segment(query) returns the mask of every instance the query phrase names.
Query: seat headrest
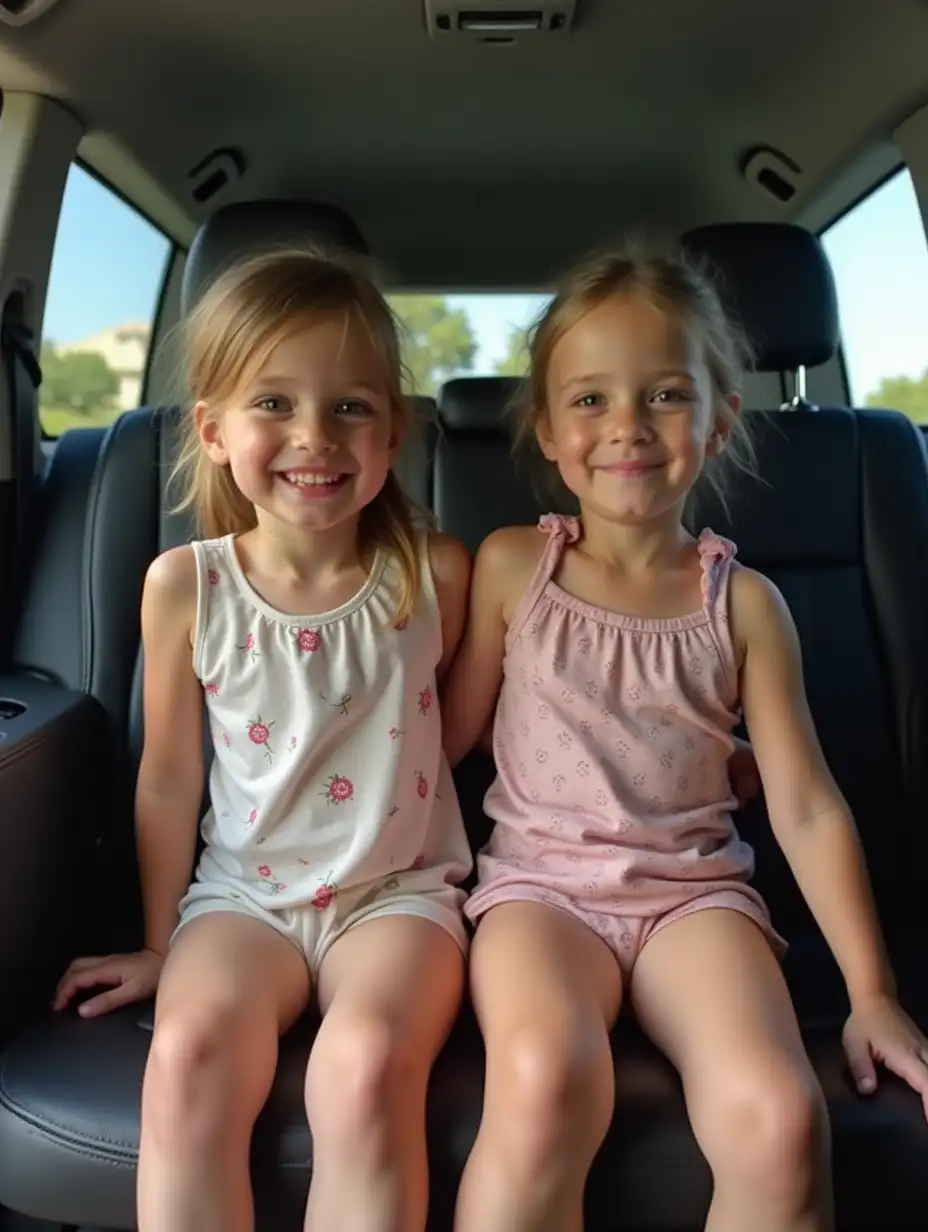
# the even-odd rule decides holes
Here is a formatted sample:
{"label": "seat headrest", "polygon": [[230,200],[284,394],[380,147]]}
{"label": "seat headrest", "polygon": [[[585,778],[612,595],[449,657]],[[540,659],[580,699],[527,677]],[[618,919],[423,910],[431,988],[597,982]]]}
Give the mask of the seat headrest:
{"label": "seat headrest", "polygon": [[819,239],[803,228],[790,224],[761,222],[720,224],[696,228],[684,234],[680,242],[686,255],[706,263],[727,308],[748,335],[754,349],[756,368],[760,371],[793,371],[800,367],[814,367],[834,357],[840,340],[836,291],[831,268]]}
{"label": "seat headrest", "polygon": [[235,261],[246,255],[289,244],[316,243],[364,254],[368,252],[367,244],[353,220],[339,208],[326,203],[294,200],[259,200],[231,204],[219,210],[203,223],[193,241],[186,262],[182,292],[182,310],[186,314],[209,283]]}
{"label": "seat headrest", "polygon": [[443,426],[451,430],[495,431],[506,432],[504,412],[521,386],[520,378],[499,376],[452,378],[442,386],[437,401],[439,417]]}

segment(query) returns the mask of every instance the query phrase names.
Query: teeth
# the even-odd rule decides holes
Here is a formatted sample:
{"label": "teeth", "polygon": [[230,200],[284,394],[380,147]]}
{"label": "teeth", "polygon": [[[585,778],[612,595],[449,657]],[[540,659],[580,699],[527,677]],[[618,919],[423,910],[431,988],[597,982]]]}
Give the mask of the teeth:
{"label": "teeth", "polygon": [[285,474],[284,475],[286,481],[296,486],[311,486],[330,485],[340,481],[341,475],[303,474]]}

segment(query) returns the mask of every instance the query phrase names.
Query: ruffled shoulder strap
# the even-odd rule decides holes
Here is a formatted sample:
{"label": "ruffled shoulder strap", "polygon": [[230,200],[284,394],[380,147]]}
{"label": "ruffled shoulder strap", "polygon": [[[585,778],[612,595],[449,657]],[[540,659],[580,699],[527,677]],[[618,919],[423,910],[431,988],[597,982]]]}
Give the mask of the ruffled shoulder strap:
{"label": "ruffled shoulder strap", "polygon": [[704,604],[709,608],[723,598],[727,610],[727,581],[732,562],[737,552],[736,545],[731,541],[714,533],[711,529],[707,528],[700,533],[697,545],[702,567],[702,578],[701,587]]}
{"label": "ruffled shoulder strap", "polygon": [[581,523],[579,517],[548,513],[539,518],[538,529],[548,536],[548,541],[542,553],[530,582],[511,619],[507,632],[507,646],[511,645],[520,632],[554,574],[566,545],[577,542],[581,534]]}

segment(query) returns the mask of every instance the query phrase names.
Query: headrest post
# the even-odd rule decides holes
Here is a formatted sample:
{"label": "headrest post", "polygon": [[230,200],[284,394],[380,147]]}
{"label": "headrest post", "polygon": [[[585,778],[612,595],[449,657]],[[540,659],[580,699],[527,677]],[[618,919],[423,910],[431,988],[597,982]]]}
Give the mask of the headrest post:
{"label": "headrest post", "polygon": [[791,400],[781,405],[780,410],[807,411],[817,411],[819,408],[807,400],[807,371],[805,365],[800,365],[792,375],[793,379],[794,394]]}

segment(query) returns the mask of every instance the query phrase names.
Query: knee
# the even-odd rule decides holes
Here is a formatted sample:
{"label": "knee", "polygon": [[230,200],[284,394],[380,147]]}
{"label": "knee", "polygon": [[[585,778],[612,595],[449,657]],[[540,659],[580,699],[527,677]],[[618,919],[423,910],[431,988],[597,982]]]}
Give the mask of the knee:
{"label": "knee", "polygon": [[738,1173],[738,1180],[787,1208],[800,1207],[808,1200],[829,1143],[828,1113],[823,1096],[814,1075],[785,1065],[774,1067],[758,1065],[753,1073],[730,1083],[726,1091],[706,1097],[715,1104],[713,1141],[718,1145],[710,1162],[716,1172]]}
{"label": "knee", "polygon": [[597,1144],[607,1130],[614,1104],[614,1071],[606,1032],[600,1040],[579,1026],[561,1029],[552,1026],[523,1028],[494,1050],[491,1045],[487,1066],[488,1094],[487,1107],[504,1133],[506,1125],[519,1154],[533,1156],[538,1164],[563,1151],[573,1152],[591,1138]]}
{"label": "knee", "polygon": [[189,1136],[227,1113],[223,1093],[231,1088],[234,1065],[236,1027],[235,1014],[218,1008],[199,1007],[172,1011],[157,1019],[145,1074],[144,1101],[146,1116],[153,1128],[176,1141],[180,1135]]}
{"label": "knee", "polygon": [[325,1020],[311,1054],[305,1085],[306,1110],[314,1138],[345,1145],[350,1150],[391,1124],[398,1109],[420,1094],[423,1100],[428,1076],[428,1063],[417,1051],[414,1042],[394,1024],[380,1017],[365,1015],[351,1016],[339,1015]]}

